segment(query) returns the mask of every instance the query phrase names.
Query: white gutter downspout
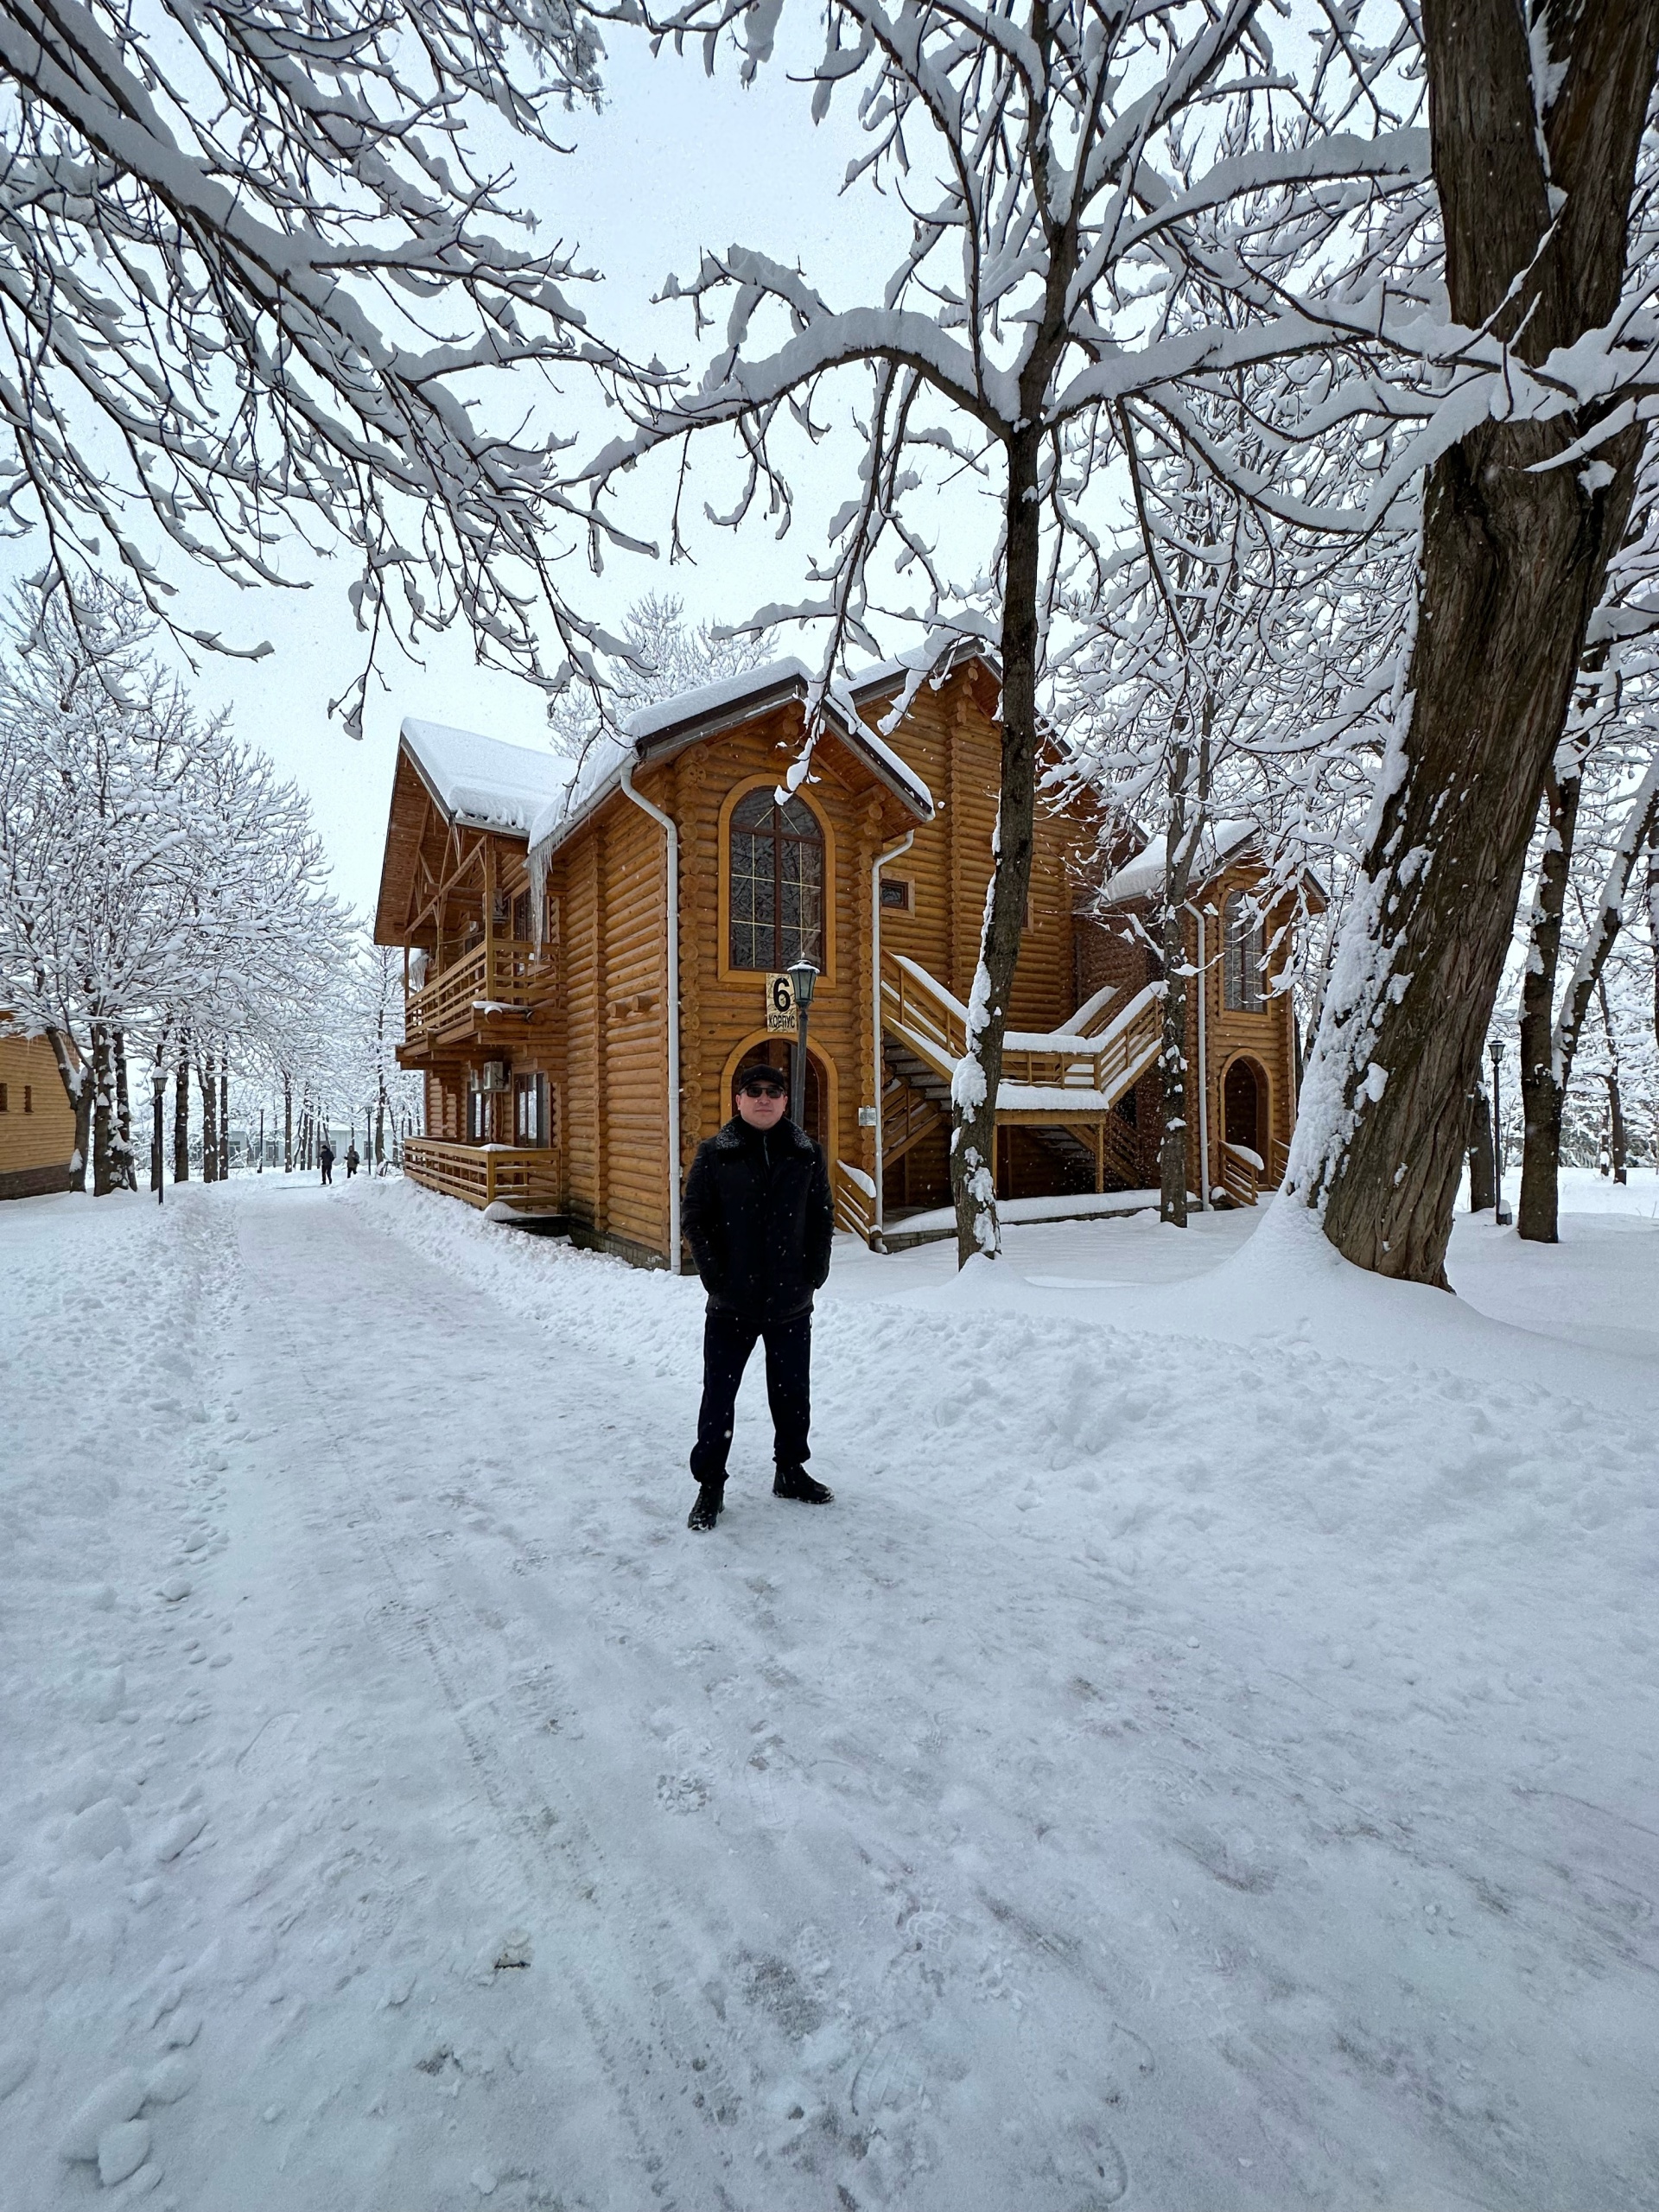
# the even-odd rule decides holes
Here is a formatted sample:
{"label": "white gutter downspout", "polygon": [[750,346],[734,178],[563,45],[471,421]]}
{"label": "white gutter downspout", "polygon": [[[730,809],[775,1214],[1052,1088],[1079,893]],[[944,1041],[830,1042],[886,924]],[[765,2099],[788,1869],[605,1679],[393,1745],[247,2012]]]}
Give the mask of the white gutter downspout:
{"label": "white gutter downspout", "polygon": [[1202,909],[1188,901],[1186,910],[1193,913],[1197,923],[1198,1008],[1197,1014],[1199,1126],[1201,1164],[1199,1203],[1201,1211],[1211,1211],[1211,1173],[1209,1163],[1209,1109],[1206,1019],[1207,978],[1205,915]]}
{"label": "white gutter downspout", "polygon": [[871,890],[874,1108],[875,1118],[873,1225],[875,1235],[881,1237],[884,1229],[884,1184],[883,1164],[884,1133],[881,1118],[883,1058],[880,957],[880,872],[887,863],[899,858],[910,849],[917,832],[912,830],[890,849],[878,853],[872,865]]}
{"label": "white gutter downspout", "polygon": [[678,843],[677,825],[670,817],[636,791],[632,783],[633,760],[629,757],[620,769],[620,785],[626,797],[664,830],[666,841],[667,894],[667,1058],[669,1187],[669,1272],[677,1274],[681,1263],[681,1135],[679,926],[678,917]]}

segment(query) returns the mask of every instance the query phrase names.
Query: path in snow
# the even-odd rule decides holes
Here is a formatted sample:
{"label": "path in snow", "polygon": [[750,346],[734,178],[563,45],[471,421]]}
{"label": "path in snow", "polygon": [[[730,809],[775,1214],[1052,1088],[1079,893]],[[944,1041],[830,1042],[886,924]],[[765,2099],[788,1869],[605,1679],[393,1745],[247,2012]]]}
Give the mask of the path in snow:
{"label": "path in snow", "polygon": [[[452,2207],[1093,2212],[1101,2206],[1638,2207],[1658,2184],[1647,2057],[1656,2040],[1651,1437],[1630,1415],[1522,1389],[1493,1408],[1463,1373],[1337,1363],[1315,1351],[1143,1337],[1058,1313],[829,1298],[820,1317],[818,1467],[842,1492],[828,1515],[766,1497],[759,1389],[746,1392],[731,1509],[714,1540],[688,1538],[683,1462],[699,1330],[696,1288],[537,1243],[396,1184],[323,1192],[265,1178],[143,1205],[29,1202],[0,1222],[8,1405],[6,1680],[37,1685],[7,1719],[1,2107],[18,2211],[148,2195],[183,2212],[448,2212]],[[1128,1231],[1084,1225],[1065,1249],[1116,1281]]]}

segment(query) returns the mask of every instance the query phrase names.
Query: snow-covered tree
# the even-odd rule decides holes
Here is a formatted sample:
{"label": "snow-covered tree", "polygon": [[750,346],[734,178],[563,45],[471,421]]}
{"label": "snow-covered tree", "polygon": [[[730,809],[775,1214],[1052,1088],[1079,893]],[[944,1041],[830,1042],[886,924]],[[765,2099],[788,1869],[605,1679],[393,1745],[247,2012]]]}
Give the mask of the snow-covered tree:
{"label": "snow-covered tree", "polygon": [[566,252],[511,242],[533,219],[512,203],[511,133],[553,150],[560,112],[598,96],[599,41],[580,0],[307,0],[296,8],[275,0],[90,0],[69,8],[13,0],[0,10],[5,161],[0,164],[0,420],[12,448],[0,478],[6,519],[43,532],[48,564],[69,584],[118,559],[148,607],[187,647],[234,648],[174,609],[181,573],[198,563],[244,587],[296,583],[309,545],[344,544],[368,664],[340,702],[357,731],[368,669],[389,634],[409,642],[460,620],[483,654],[542,685],[556,682],[545,639],[588,664],[602,636],[569,609],[557,585],[561,436],[525,403],[575,368],[616,369],[571,292],[587,276]]}
{"label": "snow-covered tree", "polygon": [[[175,1169],[188,1173],[188,1082],[194,1064],[204,1104],[204,1171],[212,1178],[222,1163],[223,1103],[231,1059],[313,994],[316,972],[339,953],[344,918],[326,888],[326,864],[302,797],[257,750],[239,743],[222,718],[205,721],[146,648],[149,626],[133,594],[100,584],[72,609],[61,591],[22,597],[10,651],[0,663],[0,980],[22,1024],[59,1039],[67,1088],[78,1112],[81,1170],[90,1157],[97,1193],[131,1179],[127,1062],[137,1046],[158,1067],[178,1067]],[[86,1070],[85,1080],[60,1040],[73,1039]]]}
{"label": "snow-covered tree", "polygon": [[1649,163],[1638,162],[1659,54],[1659,9],[1466,0],[1421,10],[1434,174],[1444,242],[1444,314],[1465,338],[1447,344],[1424,507],[1421,588],[1408,673],[1382,774],[1361,889],[1347,922],[1303,1099],[1289,1184],[1319,1211],[1326,1235],[1350,1260],[1382,1273],[1440,1285],[1461,1162],[1465,1116],[1509,947],[1539,797],[1560,743],[1610,561],[1625,535],[1644,438],[1638,403],[1651,385]]}

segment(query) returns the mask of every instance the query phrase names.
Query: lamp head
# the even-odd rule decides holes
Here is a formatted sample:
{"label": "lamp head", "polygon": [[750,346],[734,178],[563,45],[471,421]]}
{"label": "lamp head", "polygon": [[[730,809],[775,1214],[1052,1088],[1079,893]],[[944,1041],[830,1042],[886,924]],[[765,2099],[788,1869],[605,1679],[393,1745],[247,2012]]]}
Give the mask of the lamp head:
{"label": "lamp head", "polygon": [[1503,1039],[1494,1039],[1491,1042],[1490,1047],[1491,1057],[1495,1069],[1498,1066],[1503,1058],[1504,1047]]}
{"label": "lamp head", "polygon": [[156,1068],[152,1073],[152,1084],[154,1097],[158,1103],[162,1099],[165,1090],[168,1078],[165,1071]]}
{"label": "lamp head", "polygon": [[809,1009],[811,1003],[815,984],[819,972],[812,963],[801,961],[791,965],[787,971],[791,978],[795,1004],[802,1010]]}

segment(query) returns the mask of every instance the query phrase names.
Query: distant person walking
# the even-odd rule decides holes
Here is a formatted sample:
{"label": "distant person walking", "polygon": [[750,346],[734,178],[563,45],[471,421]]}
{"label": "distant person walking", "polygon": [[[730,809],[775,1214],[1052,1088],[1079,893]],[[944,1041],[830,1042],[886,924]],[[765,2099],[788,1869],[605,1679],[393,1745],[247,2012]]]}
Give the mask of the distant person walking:
{"label": "distant person walking", "polygon": [[353,1142],[349,1146],[346,1157],[346,1162],[347,1179],[351,1179],[357,1173],[359,1163],[359,1156]]}
{"label": "distant person walking", "polygon": [[828,1504],[834,1494],[804,1471],[809,1453],[810,1332],[813,1296],[829,1272],[834,1224],[828,1172],[821,1147],[788,1116],[785,1081],[775,1069],[763,1065],[746,1071],[736,1086],[734,1117],[700,1147],[685,1184],[683,1227],[709,1298],[705,1321],[703,1389],[691,1470],[700,1486],[687,1525],[695,1531],[712,1531],[721,1510],[738,1389],[754,1343],[764,1340],[768,1398],[774,1432],[774,1496],[805,1503]]}
{"label": "distant person walking", "polygon": [[322,1184],[328,1185],[332,1184],[332,1169],[335,1155],[330,1144],[325,1140],[320,1147],[319,1156]]}

